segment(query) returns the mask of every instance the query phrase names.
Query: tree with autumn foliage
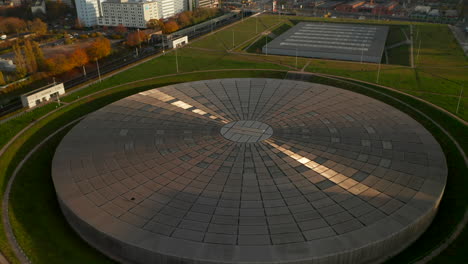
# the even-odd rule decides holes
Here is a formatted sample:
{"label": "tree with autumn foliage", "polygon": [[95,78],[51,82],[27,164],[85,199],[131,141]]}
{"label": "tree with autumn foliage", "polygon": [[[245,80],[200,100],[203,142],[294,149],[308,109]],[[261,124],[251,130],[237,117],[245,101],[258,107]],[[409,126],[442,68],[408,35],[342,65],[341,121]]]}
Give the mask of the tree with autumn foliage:
{"label": "tree with autumn foliage", "polygon": [[60,0],[56,0],[58,1],[46,1],[46,8],[47,12],[46,14],[48,21],[52,21],[65,16],[66,14],[70,12],[71,8],[69,7],[64,3]]}
{"label": "tree with autumn foliage", "polygon": [[192,19],[193,15],[192,11],[186,11],[181,13],[180,13],[177,19],[178,24],[183,28],[184,27],[188,26],[192,24]]}
{"label": "tree with autumn foliage", "polygon": [[27,29],[27,25],[25,21],[21,19],[14,17],[8,17],[6,18],[0,17],[0,31],[1,31],[8,34],[22,32],[26,30]]}
{"label": "tree with autumn foliage", "polygon": [[163,33],[168,34],[177,31],[179,28],[179,26],[176,21],[172,20],[169,21],[165,23],[164,24]]}
{"label": "tree with autumn foliage", "polygon": [[28,73],[33,73],[37,72],[38,67],[37,65],[36,58],[34,54],[33,47],[30,40],[26,40],[23,47],[25,60],[26,64],[26,68]]}
{"label": "tree with autumn foliage", "polygon": [[6,84],[3,73],[4,72],[0,71],[0,85],[5,85]]}
{"label": "tree with autumn foliage", "polygon": [[125,27],[121,24],[120,24],[115,28],[115,32],[119,34],[124,34],[128,31],[126,27]]}
{"label": "tree with autumn foliage", "polygon": [[133,47],[138,45],[147,40],[148,40],[148,35],[142,31],[136,31],[127,35],[127,39],[126,42],[128,46]]}
{"label": "tree with autumn foliage", "polygon": [[77,29],[82,29],[83,27],[83,25],[80,19],[78,17],[75,21],[75,23],[74,28]]}
{"label": "tree with autumn foliage", "polygon": [[69,59],[66,55],[62,54],[60,54],[46,60],[47,66],[48,64],[49,72],[50,72],[55,75],[63,73],[68,71],[74,68],[75,66]]}
{"label": "tree with autumn foliage", "polygon": [[15,55],[14,59],[14,63],[16,67],[16,73],[19,77],[23,77],[26,75],[27,71],[26,65],[26,61],[22,52],[22,50],[18,44],[19,43],[17,43],[13,45],[13,51]]}
{"label": "tree with autumn foliage", "polygon": [[81,48],[78,48],[74,50],[70,57],[71,63],[75,65],[76,67],[85,65],[86,64],[89,62],[89,58],[85,50]]}
{"label": "tree with autumn foliage", "polygon": [[104,57],[108,56],[111,52],[111,47],[110,42],[107,38],[101,37],[95,40],[91,45],[86,48],[86,52],[90,60],[95,61]]}
{"label": "tree with autumn foliage", "polygon": [[29,30],[37,34],[38,35],[43,35],[47,33],[47,28],[48,30],[47,24],[42,21],[41,19],[37,18],[32,21],[28,21],[28,26]]}
{"label": "tree with autumn foliage", "polygon": [[149,28],[157,31],[158,30],[162,30],[161,26],[161,22],[157,19],[150,19],[147,24],[148,29]]}
{"label": "tree with autumn foliage", "polygon": [[41,48],[37,42],[33,41],[31,43],[35,59],[37,64],[38,70],[43,71],[46,69],[46,65],[45,60],[42,49]]}

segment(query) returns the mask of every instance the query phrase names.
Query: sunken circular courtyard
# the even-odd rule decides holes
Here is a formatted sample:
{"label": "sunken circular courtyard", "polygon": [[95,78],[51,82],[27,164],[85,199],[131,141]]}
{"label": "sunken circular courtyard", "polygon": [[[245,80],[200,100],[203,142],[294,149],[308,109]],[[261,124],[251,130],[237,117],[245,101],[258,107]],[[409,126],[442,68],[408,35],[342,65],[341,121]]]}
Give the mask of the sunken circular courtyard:
{"label": "sunken circular courtyard", "polygon": [[84,240],[110,257],[126,263],[376,263],[396,254],[414,241],[426,230],[436,212],[443,193],[447,175],[446,161],[440,146],[428,131],[407,115],[384,103],[350,91],[324,85],[278,79],[220,79],[177,84],[142,92],[113,103],[87,116],[68,133],[58,147],[53,161],[52,176],[61,208],[69,223]]}

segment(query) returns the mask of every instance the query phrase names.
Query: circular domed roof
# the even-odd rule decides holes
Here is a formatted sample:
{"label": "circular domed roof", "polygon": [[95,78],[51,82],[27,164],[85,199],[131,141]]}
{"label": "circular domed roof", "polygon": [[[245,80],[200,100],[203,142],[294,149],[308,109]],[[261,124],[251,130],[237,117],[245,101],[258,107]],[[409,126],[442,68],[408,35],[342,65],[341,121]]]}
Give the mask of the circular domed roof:
{"label": "circular domed roof", "polygon": [[426,229],[435,213],[444,189],[447,171],[444,155],[438,143],[419,123],[392,107],[363,95],[324,85],[276,79],[221,79],[178,84],[142,92],[113,103],[89,115],[71,130],[58,147],[53,162],[52,176],[63,212],[74,229],[91,244],[112,257],[134,263],[186,261],[200,263],[295,263],[301,261],[327,263],[376,261],[395,254],[414,240]]}

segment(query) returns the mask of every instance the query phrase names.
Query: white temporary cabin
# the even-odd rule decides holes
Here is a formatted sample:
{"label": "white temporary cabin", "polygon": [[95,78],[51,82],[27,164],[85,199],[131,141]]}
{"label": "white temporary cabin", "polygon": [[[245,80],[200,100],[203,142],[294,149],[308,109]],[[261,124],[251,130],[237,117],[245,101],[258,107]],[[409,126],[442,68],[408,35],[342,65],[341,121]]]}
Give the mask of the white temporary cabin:
{"label": "white temporary cabin", "polygon": [[169,44],[170,44],[170,48],[173,48],[180,47],[187,44],[188,42],[188,37],[186,36],[170,41]]}
{"label": "white temporary cabin", "polygon": [[26,107],[31,108],[36,106],[42,103],[49,101],[51,98],[54,99],[61,95],[65,94],[64,86],[63,83],[53,83],[35,90],[29,92],[25,94],[21,95],[21,99],[23,107]]}

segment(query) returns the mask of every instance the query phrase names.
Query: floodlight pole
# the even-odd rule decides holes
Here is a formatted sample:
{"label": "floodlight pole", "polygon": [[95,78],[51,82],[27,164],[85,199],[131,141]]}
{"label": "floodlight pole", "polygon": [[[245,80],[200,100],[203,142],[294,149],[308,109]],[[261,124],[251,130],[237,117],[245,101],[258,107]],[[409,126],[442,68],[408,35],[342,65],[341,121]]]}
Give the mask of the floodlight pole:
{"label": "floodlight pole", "polygon": [[266,43],[265,47],[266,53],[265,51],[266,57],[268,55],[268,51],[267,40],[267,35],[265,35],[265,43]]}
{"label": "floodlight pole", "polygon": [[464,88],[464,84],[463,83],[462,88],[460,92],[459,98],[456,110],[456,114],[458,114],[458,112],[462,96]]}
{"label": "floodlight pole", "polygon": [[178,59],[177,44],[175,48],[176,60],[176,71],[178,74],[179,70],[178,63]]}
{"label": "floodlight pole", "polygon": [[298,49],[296,46],[296,51],[295,66],[297,70],[298,60]]}
{"label": "floodlight pole", "polygon": [[141,44],[140,33],[139,35],[140,31],[138,27],[137,29],[138,40],[139,46],[140,51],[141,49]]}
{"label": "floodlight pole", "polygon": [[101,79],[100,69],[99,66],[98,59],[96,59],[97,68],[99,80],[99,82],[103,81]]}
{"label": "floodlight pole", "polygon": [[361,65],[363,62],[363,49],[364,51],[363,46],[361,43]]}
{"label": "floodlight pole", "polygon": [[379,62],[378,72],[377,77],[376,83],[379,83],[379,79],[380,73],[381,63]]}
{"label": "floodlight pole", "polygon": [[87,73],[86,72],[85,65],[82,65],[84,77],[86,77]]}
{"label": "floodlight pole", "polygon": [[234,36],[234,30],[232,30],[232,45],[233,49],[235,45]]}
{"label": "floodlight pole", "polygon": [[244,5],[243,3],[241,7],[241,11],[242,15],[241,13],[242,17],[242,22],[244,18]]}
{"label": "floodlight pole", "polygon": [[419,55],[421,44],[421,39],[419,39],[418,52],[417,50],[416,63],[415,63],[417,66],[418,62]]}
{"label": "floodlight pole", "polygon": [[256,35],[258,32],[258,18],[256,15],[255,19],[256,17]]}

